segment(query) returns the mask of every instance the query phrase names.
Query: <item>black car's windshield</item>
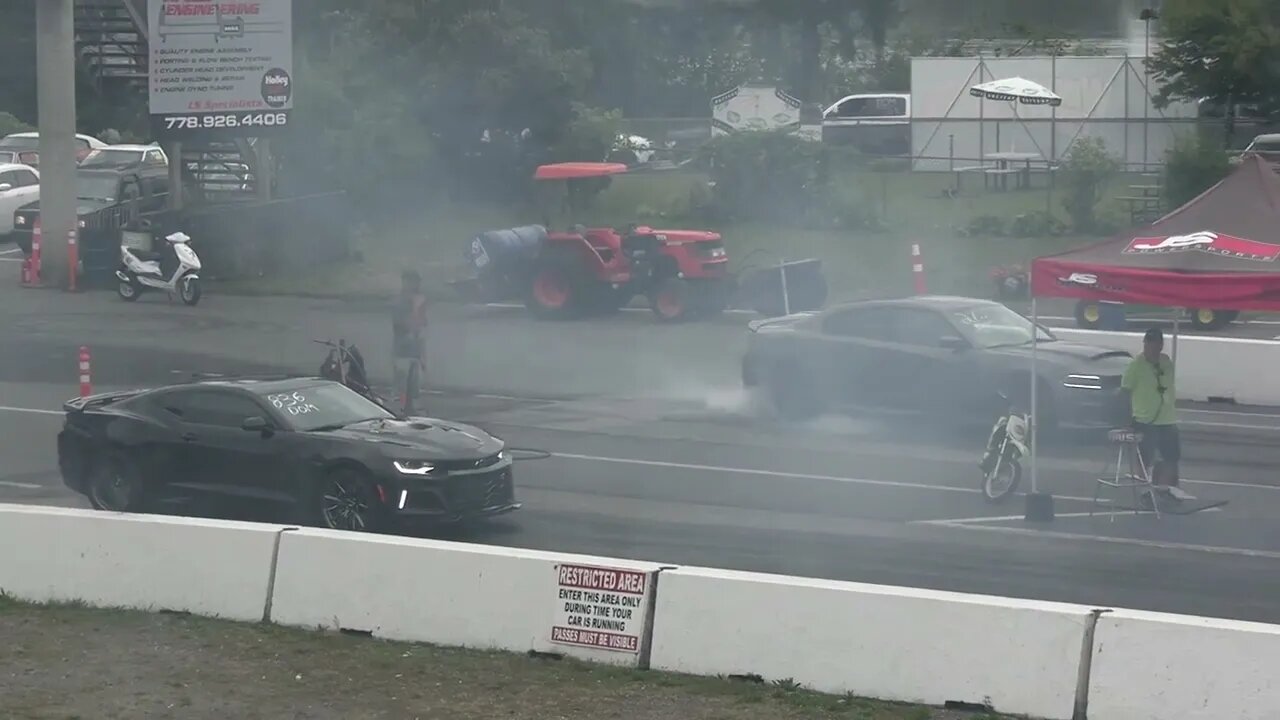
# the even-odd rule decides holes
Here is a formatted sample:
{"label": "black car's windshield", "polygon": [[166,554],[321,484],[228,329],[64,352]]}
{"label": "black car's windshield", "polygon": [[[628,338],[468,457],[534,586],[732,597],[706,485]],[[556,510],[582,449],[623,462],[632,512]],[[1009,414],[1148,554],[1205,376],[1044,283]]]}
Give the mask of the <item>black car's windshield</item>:
{"label": "black car's windshield", "polygon": [[320,383],[291,390],[260,394],[290,428],[297,431],[308,431],[338,428],[359,422],[375,419],[395,419],[391,413],[342,385],[335,383]]}
{"label": "black car's windshield", "polygon": [[[988,348],[1008,346],[1027,345],[1031,343],[1033,326],[1029,319],[1002,305],[993,303],[964,308],[950,313],[957,324],[965,330],[971,340],[977,347]],[[1048,342],[1057,339],[1042,328],[1035,329],[1038,342]]]}
{"label": "black car's windshield", "polygon": [[100,149],[95,151],[82,162],[80,167],[84,168],[99,167],[125,167],[143,162],[144,153],[136,150]]}
{"label": "black car's windshield", "polygon": [[77,198],[84,200],[94,200],[106,202],[115,202],[119,187],[118,177],[112,175],[105,176],[99,175],[78,175],[77,180]]}

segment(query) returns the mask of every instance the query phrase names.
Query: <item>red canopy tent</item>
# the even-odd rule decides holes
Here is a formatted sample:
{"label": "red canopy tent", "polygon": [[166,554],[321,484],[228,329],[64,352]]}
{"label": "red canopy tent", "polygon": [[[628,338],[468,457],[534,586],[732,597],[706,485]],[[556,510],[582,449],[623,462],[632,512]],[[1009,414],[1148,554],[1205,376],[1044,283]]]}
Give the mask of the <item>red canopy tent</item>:
{"label": "red canopy tent", "polygon": [[1232,174],[1196,198],[1152,224],[1120,234],[1107,241],[1032,261],[1031,296],[1122,302],[1180,308],[1280,311],[1280,178],[1259,156],[1248,156]]}
{"label": "red canopy tent", "polygon": [[[1248,156],[1230,175],[1188,203],[1151,224],[1125,232],[1103,242],[1033,260],[1031,270],[1032,322],[1038,325],[1037,297],[1055,297],[1152,305],[1174,308],[1280,311],[1280,178],[1259,156]],[[1031,421],[1037,413],[1035,371],[1037,352],[1032,349]],[[1032,493],[1037,494],[1036,434],[1032,433]],[[1172,352],[1176,360],[1178,325],[1175,313]]]}

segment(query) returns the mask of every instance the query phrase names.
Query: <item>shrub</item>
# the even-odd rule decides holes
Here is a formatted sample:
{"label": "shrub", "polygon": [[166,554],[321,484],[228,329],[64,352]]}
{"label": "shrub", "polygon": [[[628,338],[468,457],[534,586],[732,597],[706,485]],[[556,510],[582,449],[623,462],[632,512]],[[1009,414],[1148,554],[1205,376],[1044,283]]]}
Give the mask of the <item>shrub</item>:
{"label": "shrub", "polygon": [[1064,190],[1063,204],[1070,218],[1073,229],[1079,232],[1089,232],[1097,229],[1096,208],[1111,181],[1120,170],[1120,162],[1107,152],[1104,142],[1099,138],[1080,138],[1071,147],[1062,166],[1062,183]]}
{"label": "shrub", "polygon": [[874,213],[862,195],[839,185],[834,168],[843,164],[852,151],[809,141],[785,131],[739,132],[715,138],[700,149],[698,160],[707,167],[713,184],[710,203],[714,213],[725,219],[758,221],[825,228],[871,227],[875,225]]}
{"label": "shrub", "polygon": [[1170,209],[1177,208],[1194,198],[1229,174],[1231,166],[1226,153],[1217,145],[1193,134],[1178,139],[1166,154],[1166,164],[1164,170],[1164,193]]}

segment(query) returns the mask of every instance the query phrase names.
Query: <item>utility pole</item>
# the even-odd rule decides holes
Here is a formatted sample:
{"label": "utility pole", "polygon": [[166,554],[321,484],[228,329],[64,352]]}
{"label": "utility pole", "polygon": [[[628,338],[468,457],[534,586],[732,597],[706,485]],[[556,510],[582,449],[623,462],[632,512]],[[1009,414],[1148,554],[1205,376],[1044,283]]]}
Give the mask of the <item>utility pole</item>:
{"label": "utility pole", "polygon": [[70,276],[68,239],[72,231],[78,231],[76,182],[77,153],[76,140],[75,57],[73,12],[74,0],[36,0],[39,156],[40,186],[40,217],[42,236],[41,279],[47,286],[69,288]]}

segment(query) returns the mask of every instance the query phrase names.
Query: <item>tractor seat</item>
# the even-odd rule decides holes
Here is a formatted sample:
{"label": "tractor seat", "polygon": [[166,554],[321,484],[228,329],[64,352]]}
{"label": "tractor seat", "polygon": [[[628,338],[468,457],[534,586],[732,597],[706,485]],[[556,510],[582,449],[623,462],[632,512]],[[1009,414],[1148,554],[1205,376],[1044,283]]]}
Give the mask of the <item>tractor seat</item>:
{"label": "tractor seat", "polygon": [[1108,434],[1108,441],[1114,444],[1140,444],[1143,440],[1143,434],[1130,428],[1120,428],[1110,430]]}

